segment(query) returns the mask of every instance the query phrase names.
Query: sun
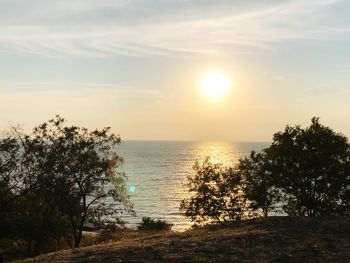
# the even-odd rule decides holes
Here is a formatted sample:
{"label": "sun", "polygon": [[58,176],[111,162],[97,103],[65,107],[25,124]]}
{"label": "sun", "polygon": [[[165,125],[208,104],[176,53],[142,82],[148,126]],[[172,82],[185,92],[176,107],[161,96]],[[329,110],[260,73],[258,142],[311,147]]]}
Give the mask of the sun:
{"label": "sun", "polygon": [[220,71],[210,71],[203,75],[201,79],[200,78],[199,86],[201,90],[202,93],[211,99],[216,101],[221,100],[226,96],[229,91],[231,87],[231,85],[229,77],[224,73]]}

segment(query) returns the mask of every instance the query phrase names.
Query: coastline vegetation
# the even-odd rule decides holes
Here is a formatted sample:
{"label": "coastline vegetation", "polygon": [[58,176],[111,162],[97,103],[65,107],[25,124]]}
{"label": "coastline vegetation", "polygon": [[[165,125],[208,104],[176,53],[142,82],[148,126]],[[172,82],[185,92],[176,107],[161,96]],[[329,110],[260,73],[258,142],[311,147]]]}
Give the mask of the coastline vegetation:
{"label": "coastline vegetation", "polygon": [[[295,248],[285,247],[299,260],[303,254],[297,249],[297,257],[293,254],[298,242],[311,246],[302,236],[302,231],[308,232],[307,225],[314,228],[318,225],[325,228],[314,236],[313,242],[319,243],[318,253],[334,253],[340,249],[339,256],[345,257],[345,249],[350,243],[345,234],[349,232],[350,199],[350,145],[347,137],[321,124],[318,118],[313,118],[309,127],[287,126],[284,131],[274,133],[272,145],[258,153],[253,152],[248,156],[241,158],[234,167],[225,167],[221,164],[211,162],[209,158],[193,166],[195,174],[189,178],[188,185],[191,196],[181,202],[180,208],[197,226],[210,225],[180,234],[169,231],[172,225],[165,221],[144,217],[136,230],[125,229],[120,218],[121,213],[135,213],[126,191],[125,184],[126,175],[117,170],[123,159],[115,153],[113,146],[120,144],[120,137],[110,133],[109,128],[91,131],[77,126],[65,126],[64,118],[57,117],[34,128],[33,134],[26,134],[14,128],[11,133],[0,141],[0,249],[5,259],[30,257],[64,248],[78,248],[81,244],[86,245],[127,240],[122,248],[118,244],[102,246],[98,249],[109,252],[99,258],[105,262],[118,251],[122,256],[125,249],[140,258],[148,252],[158,251],[156,256],[144,261],[163,260],[172,261],[167,255],[173,255],[174,262],[213,262],[220,257],[220,244],[227,245],[227,249],[237,246],[232,255],[223,255],[230,259],[254,257],[254,251],[263,253],[262,258],[283,256],[271,251],[281,238]],[[88,222],[102,227],[104,231],[90,238],[83,236],[83,230]],[[80,250],[82,260],[93,261],[97,259],[93,254],[98,252],[93,248]],[[338,233],[340,226],[334,226],[328,233],[323,221],[338,222],[344,227],[344,233]],[[343,240],[340,246],[329,247],[327,242],[332,242],[332,235]],[[159,240],[149,246],[142,241],[153,239]],[[49,262],[49,258],[42,256],[36,262]],[[190,246],[191,253],[183,252],[186,246]],[[191,254],[196,253],[198,258],[193,261]],[[61,256],[69,255],[73,252],[62,252]],[[279,213],[290,217],[276,217]],[[260,251],[258,246],[268,246]],[[293,231],[299,234],[294,238]],[[293,242],[287,239],[293,236]],[[198,251],[193,246],[201,247]],[[248,252],[244,252],[244,245]],[[307,256],[309,251],[304,251]]]}
{"label": "coastline vegetation", "polygon": [[143,231],[167,231],[171,230],[172,224],[166,222],[165,220],[155,219],[148,217],[143,217],[141,222],[138,224],[137,229]]}
{"label": "coastline vegetation", "polygon": [[215,223],[227,223],[239,220],[261,216],[267,217],[272,212],[286,214],[290,216],[350,216],[350,145],[347,137],[321,124],[318,118],[313,118],[310,126],[304,129],[299,126],[292,127],[287,126],[284,131],[274,134],[272,145],[258,153],[251,152],[250,156],[240,159],[234,167],[224,167],[219,163],[213,163],[206,159],[203,163],[198,162],[194,165],[195,175],[189,178],[188,187],[193,196],[182,201],[181,208],[196,224]]}
{"label": "coastline vegetation", "polygon": [[[81,243],[84,226],[87,222],[104,225],[118,224],[121,220],[117,220],[122,212],[133,213],[132,205],[127,196],[125,186],[125,175],[116,170],[123,160],[115,152],[115,145],[120,144],[120,138],[111,133],[109,128],[98,130],[89,131],[85,128],[74,126],[65,126],[65,120],[59,116],[35,127],[32,134],[26,134],[15,128],[4,138],[0,142],[0,246],[7,257],[32,256],[69,246],[77,248]],[[113,206],[106,203],[108,199],[113,201]],[[115,188],[107,188],[111,184]]]}

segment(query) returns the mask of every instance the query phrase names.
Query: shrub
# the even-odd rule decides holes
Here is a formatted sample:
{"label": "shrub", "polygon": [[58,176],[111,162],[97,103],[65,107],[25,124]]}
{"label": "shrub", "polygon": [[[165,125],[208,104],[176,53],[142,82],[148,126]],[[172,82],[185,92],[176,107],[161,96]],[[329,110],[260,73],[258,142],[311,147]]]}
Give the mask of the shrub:
{"label": "shrub", "polygon": [[156,219],[158,220],[153,219],[149,217],[142,217],[142,223],[141,221],[138,225],[138,230],[155,231],[159,231],[164,230],[168,231],[172,229],[173,224],[168,223],[164,220]]}

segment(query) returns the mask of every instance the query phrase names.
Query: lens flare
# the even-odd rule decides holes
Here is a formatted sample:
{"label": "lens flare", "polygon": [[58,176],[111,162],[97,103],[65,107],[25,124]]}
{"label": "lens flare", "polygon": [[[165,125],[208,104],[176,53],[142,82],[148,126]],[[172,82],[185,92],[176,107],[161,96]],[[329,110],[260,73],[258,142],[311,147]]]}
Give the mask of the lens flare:
{"label": "lens flare", "polygon": [[136,190],[136,186],[132,185],[129,187],[129,191],[132,193],[134,193]]}

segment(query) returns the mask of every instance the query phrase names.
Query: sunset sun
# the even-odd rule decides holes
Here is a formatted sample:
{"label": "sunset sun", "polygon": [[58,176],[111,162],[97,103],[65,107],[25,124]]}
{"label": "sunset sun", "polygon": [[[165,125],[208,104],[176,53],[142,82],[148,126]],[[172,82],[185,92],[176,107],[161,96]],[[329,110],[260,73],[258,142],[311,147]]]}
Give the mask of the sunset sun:
{"label": "sunset sun", "polygon": [[213,100],[220,100],[224,98],[227,94],[229,91],[231,87],[231,83],[229,77],[224,73],[220,71],[210,71],[203,75],[201,79],[200,78],[199,86],[201,90],[202,93],[209,98]]}

